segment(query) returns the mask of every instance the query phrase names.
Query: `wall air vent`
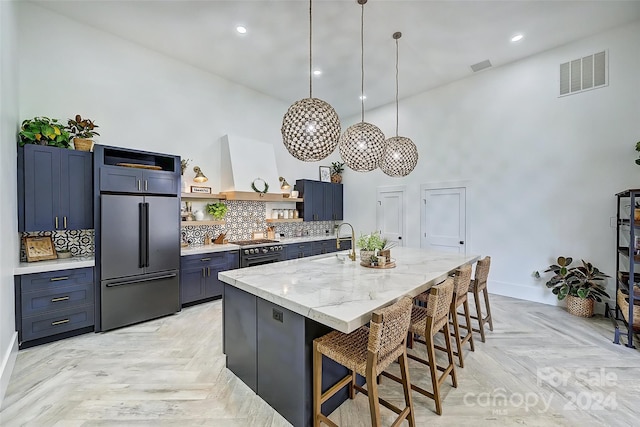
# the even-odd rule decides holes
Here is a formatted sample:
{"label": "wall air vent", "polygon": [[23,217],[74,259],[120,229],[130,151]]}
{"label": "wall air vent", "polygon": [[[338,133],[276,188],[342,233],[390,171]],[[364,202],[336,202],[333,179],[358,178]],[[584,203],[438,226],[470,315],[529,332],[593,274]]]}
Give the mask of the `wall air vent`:
{"label": "wall air vent", "polygon": [[560,75],[559,96],[565,96],[601,87],[608,86],[608,56],[606,51],[602,51],[588,56],[560,64]]}
{"label": "wall air vent", "polygon": [[489,60],[485,60],[478,63],[471,65],[471,68],[473,72],[477,72],[491,67],[492,65],[490,61]]}

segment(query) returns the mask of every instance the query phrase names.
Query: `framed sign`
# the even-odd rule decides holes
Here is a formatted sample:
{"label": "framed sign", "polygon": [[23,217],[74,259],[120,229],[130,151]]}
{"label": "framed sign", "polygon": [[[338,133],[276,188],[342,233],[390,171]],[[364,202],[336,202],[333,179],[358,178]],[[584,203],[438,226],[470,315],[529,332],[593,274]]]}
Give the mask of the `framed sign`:
{"label": "framed sign", "polygon": [[212,193],[212,191],[211,187],[191,186],[191,193],[210,194]]}
{"label": "framed sign", "polygon": [[52,239],[49,235],[44,237],[24,237],[24,244],[27,260],[29,262],[35,261],[56,259],[57,255],[53,243]]}
{"label": "framed sign", "polygon": [[319,167],[320,177],[320,181],[325,182],[331,182],[330,166],[321,166]]}

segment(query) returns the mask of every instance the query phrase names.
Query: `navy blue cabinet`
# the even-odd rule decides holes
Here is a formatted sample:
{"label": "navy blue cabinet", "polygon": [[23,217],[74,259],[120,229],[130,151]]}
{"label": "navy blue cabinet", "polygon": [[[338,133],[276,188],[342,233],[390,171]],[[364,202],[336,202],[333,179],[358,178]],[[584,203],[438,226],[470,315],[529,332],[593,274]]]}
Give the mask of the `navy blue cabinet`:
{"label": "navy blue cabinet", "polygon": [[216,252],[197,255],[181,256],[180,283],[181,304],[183,305],[213,298],[223,297],[223,283],[218,278],[218,272],[239,268],[239,255],[238,251],[228,251],[224,252]]}
{"label": "navy blue cabinet", "polygon": [[46,146],[28,144],[18,150],[18,163],[19,231],[41,231],[89,229],[93,228],[93,195],[92,153]]}
{"label": "navy blue cabinet", "polygon": [[305,201],[297,205],[302,214],[304,221],[322,221],[343,220],[343,191],[342,184],[337,184],[311,180],[296,180],[295,189],[299,191],[300,195]]}
{"label": "navy blue cabinet", "polygon": [[24,348],[22,343],[29,342],[37,344],[65,337],[63,334],[78,330],[91,329],[94,324],[94,289],[95,291],[93,267],[39,273],[16,276],[16,324],[18,329],[20,348]]}
{"label": "navy blue cabinet", "polygon": [[146,194],[176,194],[178,191],[178,181],[176,180],[173,172],[156,171],[117,166],[103,166],[100,170],[100,191],[107,192],[120,192]]}
{"label": "navy blue cabinet", "polygon": [[294,243],[285,245],[285,254],[286,260],[288,260],[306,257],[313,255],[313,242],[304,242],[302,243]]}

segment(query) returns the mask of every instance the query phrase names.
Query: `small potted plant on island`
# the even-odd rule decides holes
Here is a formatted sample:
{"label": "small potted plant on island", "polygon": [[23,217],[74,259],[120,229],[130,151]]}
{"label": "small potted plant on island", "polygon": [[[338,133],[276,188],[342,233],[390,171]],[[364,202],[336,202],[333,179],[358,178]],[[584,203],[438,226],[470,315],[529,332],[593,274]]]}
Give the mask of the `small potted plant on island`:
{"label": "small potted plant on island", "polygon": [[50,119],[46,117],[35,117],[31,119],[24,120],[21,125],[21,129],[18,134],[19,140],[19,144],[21,147],[27,144],[47,145],[62,148],[70,148],[70,136],[65,127],[58,123],[58,119]]}
{"label": "small potted plant on island", "polygon": [[332,184],[333,183],[340,183],[342,182],[342,178],[341,174],[344,170],[344,163],[342,162],[332,162],[331,167],[331,171],[330,175]]}
{"label": "small potted plant on island", "polygon": [[554,276],[546,283],[547,288],[552,289],[552,293],[557,296],[558,300],[567,299],[567,308],[570,314],[582,317],[591,317],[594,313],[594,301],[602,302],[602,297],[609,297],[605,290],[604,282],[609,276],[603,273],[596,267],[590,263],[582,260],[582,266],[570,267],[573,258],[560,256],[557,260],[557,264],[550,265],[544,272],[553,272]]}
{"label": "small potted plant on island", "polygon": [[356,245],[360,250],[360,255],[361,261],[367,261],[376,255],[376,252],[384,248],[384,241],[380,236],[379,232],[373,232],[366,235],[361,234],[357,240]]}
{"label": "small potted plant on island", "polygon": [[99,133],[93,130],[98,127],[91,119],[83,119],[79,114],[73,119],[68,119],[67,129],[73,138],[74,148],[81,151],[91,151],[93,144],[92,138],[99,135]]}

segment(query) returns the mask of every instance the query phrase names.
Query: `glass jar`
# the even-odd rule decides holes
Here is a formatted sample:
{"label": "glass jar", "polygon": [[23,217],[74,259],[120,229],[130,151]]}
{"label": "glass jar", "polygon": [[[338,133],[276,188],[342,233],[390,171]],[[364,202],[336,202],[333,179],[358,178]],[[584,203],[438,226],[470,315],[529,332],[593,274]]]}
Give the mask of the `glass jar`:
{"label": "glass jar", "polygon": [[278,212],[277,217],[278,219],[282,219],[284,218],[283,214],[283,210],[279,209]]}
{"label": "glass jar", "polygon": [[288,209],[284,209],[283,212],[283,217],[284,219],[288,219],[289,217],[289,211]]}
{"label": "glass jar", "polygon": [[293,218],[296,219],[299,217],[299,213],[297,209],[296,209],[294,210],[293,211]]}

